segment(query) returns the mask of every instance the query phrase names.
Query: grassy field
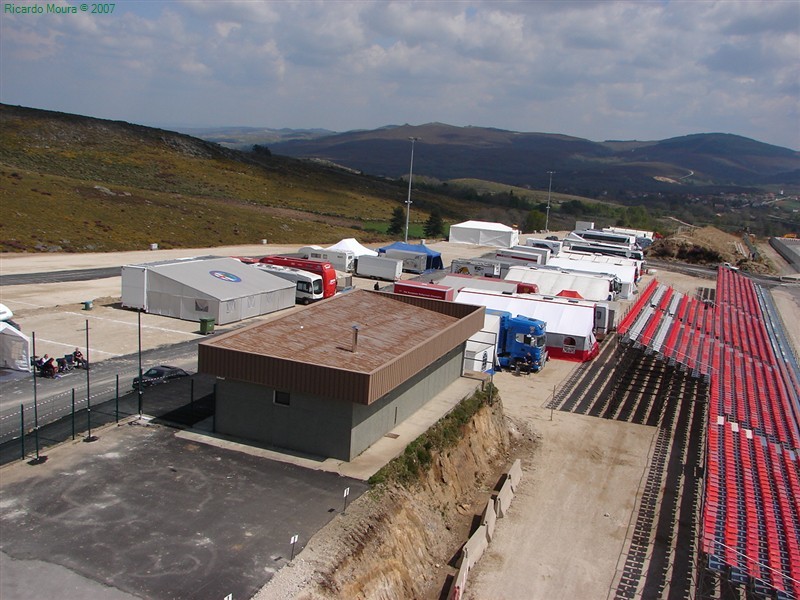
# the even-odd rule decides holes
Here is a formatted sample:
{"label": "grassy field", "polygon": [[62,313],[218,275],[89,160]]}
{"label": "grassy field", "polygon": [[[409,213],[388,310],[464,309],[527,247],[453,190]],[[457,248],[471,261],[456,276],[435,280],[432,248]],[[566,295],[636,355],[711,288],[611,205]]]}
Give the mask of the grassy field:
{"label": "grassy field", "polygon": [[[4,106],[0,114],[0,195],[6,216],[0,224],[0,251],[111,251],[141,249],[157,242],[161,248],[252,243],[265,238],[274,243],[332,243],[344,237],[357,237],[364,243],[391,239],[385,234],[393,209],[406,200],[406,184],[358,175],[304,161],[277,157],[253,157],[180,134],[120,123],[34,111],[20,115]],[[411,236],[420,235],[428,213],[423,206],[447,206],[456,211],[465,211],[454,199],[425,192],[415,193],[416,210],[412,211]]]}
{"label": "grassy field", "polygon": [[[408,192],[407,182],[363,175],[327,164],[272,155],[240,152],[178,133],[120,122],[0,105],[0,195],[5,217],[0,225],[0,251],[121,251],[147,248],[155,242],[162,248],[228,245],[260,242],[328,244],[350,236],[364,243],[390,241],[404,236],[388,236],[387,229],[394,209],[405,204]],[[493,202],[492,195],[511,191],[531,205],[546,202],[547,192],[472,180],[457,180],[441,187],[422,185],[414,188],[409,239],[424,238],[424,225],[433,210],[439,211],[445,222],[445,235],[449,224],[474,219],[524,225],[528,207]],[[559,204],[572,200],[593,201],[562,194],[552,194],[551,226],[572,227],[576,218],[559,214]],[[478,192],[466,200],[447,192],[460,185]]]}
{"label": "grassy field", "polygon": [[[462,179],[448,180],[448,184],[462,187],[474,190],[481,194],[488,194],[511,193],[518,197],[528,201],[532,204],[546,203],[548,198],[548,190],[535,190],[493,182],[477,179]],[[550,192],[551,205],[576,200],[589,204],[596,204],[618,206],[617,204],[609,202],[574,195]]]}

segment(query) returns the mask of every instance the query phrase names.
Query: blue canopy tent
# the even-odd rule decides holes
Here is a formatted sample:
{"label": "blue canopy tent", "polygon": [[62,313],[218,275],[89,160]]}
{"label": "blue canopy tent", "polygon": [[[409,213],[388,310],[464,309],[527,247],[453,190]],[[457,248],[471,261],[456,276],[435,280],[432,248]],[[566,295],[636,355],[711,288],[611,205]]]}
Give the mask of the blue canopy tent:
{"label": "blue canopy tent", "polygon": [[421,243],[417,244],[412,244],[399,241],[378,249],[379,255],[384,254],[389,250],[394,250],[420,254],[425,253],[427,256],[426,270],[440,270],[444,268],[441,253],[430,249]]}

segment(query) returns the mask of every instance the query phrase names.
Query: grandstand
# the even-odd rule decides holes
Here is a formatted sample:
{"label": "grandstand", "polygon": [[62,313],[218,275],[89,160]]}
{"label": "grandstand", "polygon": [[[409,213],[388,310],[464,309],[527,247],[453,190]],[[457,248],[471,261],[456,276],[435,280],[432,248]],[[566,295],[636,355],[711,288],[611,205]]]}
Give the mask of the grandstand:
{"label": "grandstand", "polygon": [[[703,480],[697,541],[694,586],[695,598],[749,598],[800,599],[800,370],[769,295],[738,271],[720,266],[714,303],[689,297],[653,280],[617,327],[620,343],[707,382],[708,392],[704,442]],[[617,589],[617,597],[630,597],[622,579]]]}

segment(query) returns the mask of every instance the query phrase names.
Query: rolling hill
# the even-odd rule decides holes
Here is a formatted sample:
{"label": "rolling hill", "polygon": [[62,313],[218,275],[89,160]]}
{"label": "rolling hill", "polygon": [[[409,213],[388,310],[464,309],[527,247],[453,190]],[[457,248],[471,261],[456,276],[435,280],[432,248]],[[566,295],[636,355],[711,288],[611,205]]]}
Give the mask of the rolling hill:
{"label": "rolling hill", "polygon": [[414,172],[441,180],[469,177],[524,187],[547,188],[548,171],[555,171],[554,186],[559,192],[598,197],[610,191],[631,193],[673,191],[678,185],[683,189],[797,187],[800,171],[800,153],[731,134],[698,134],[657,141],[617,141],[597,142],[557,134],[525,133],[478,127],[455,127],[438,122],[420,126],[392,126],[369,131],[356,131],[307,139],[288,140],[270,143],[270,150],[281,155],[323,159],[371,174],[398,177],[408,172],[410,148],[408,137],[420,138],[415,147]]}

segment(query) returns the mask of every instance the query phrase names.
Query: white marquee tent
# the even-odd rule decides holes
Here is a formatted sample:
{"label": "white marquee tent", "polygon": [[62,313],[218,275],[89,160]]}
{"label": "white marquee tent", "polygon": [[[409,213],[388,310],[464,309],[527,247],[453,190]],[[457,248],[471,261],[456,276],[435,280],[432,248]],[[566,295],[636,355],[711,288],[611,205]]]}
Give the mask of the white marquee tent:
{"label": "white marquee tent", "polygon": [[539,294],[556,296],[565,291],[577,292],[582,299],[601,302],[614,300],[613,283],[614,276],[609,274],[599,274],[582,273],[549,269],[539,269],[516,265],[509,268],[505,280],[509,282],[519,282],[537,285]]}
{"label": "white marquee tent", "polygon": [[325,250],[338,252],[351,251],[356,258],[360,256],[378,256],[378,252],[365,247],[358,242],[355,238],[345,238],[333,245],[325,249]]}
{"label": "white marquee tent", "polygon": [[519,244],[519,231],[499,223],[476,221],[469,221],[450,226],[449,242],[504,248],[509,248]]}
{"label": "white marquee tent", "polygon": [[295,284],[267,272],[242,263],[235,258],[207,257],[196,257],[136,265],[122,266],[122,306],[143,309],[149,313],[173,317],[190,321],[199,321],[204,318],[212,318],[221,325],[295,306]]}
{"label": "white marquee tent", "polygon": [[20,371],[31,371],[30,356],[30,339],[24,334],[7,323],[0,321],[0,367]]}

